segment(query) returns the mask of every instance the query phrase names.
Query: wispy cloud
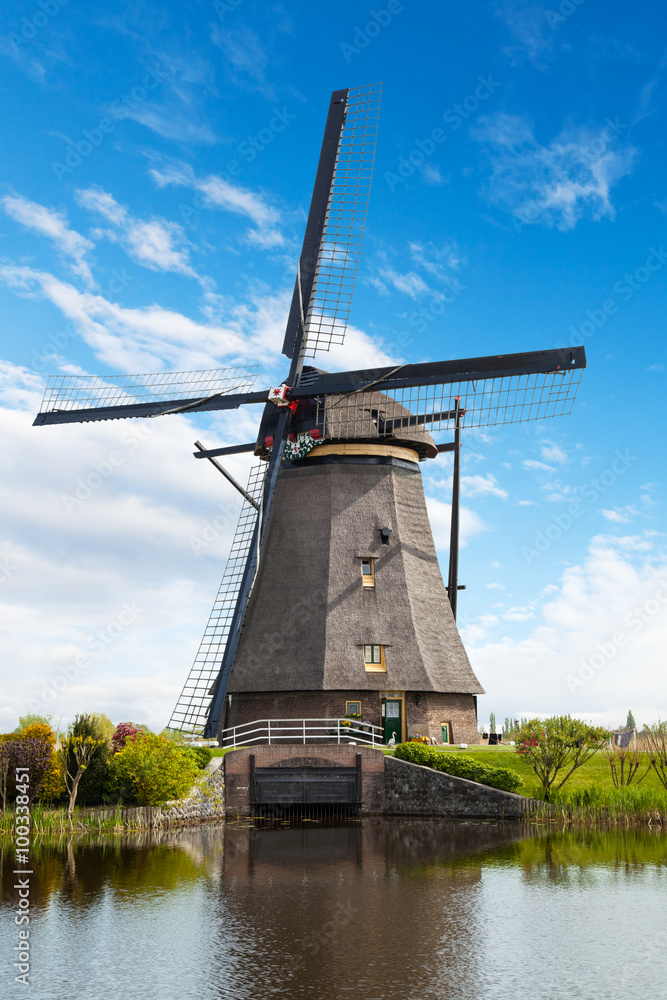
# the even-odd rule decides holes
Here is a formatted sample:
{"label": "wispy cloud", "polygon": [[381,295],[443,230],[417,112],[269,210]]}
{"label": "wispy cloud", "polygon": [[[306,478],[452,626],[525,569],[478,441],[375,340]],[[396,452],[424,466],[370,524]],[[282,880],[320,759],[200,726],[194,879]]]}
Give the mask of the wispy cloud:
{"label": "wispy cloud", "polygon": [[[423,243],[415,241],[407,243],[410,261],[418,269],[401,270],[394,266],[391,255],[385,251],[378,254],[375,260],[370,263],[370,274],[366,281],[384,295],[388,295],[392,289],[408,296],[413,299],[429,294],[439,299],[443,296],[439,288],[430,286],[429,281],[446,286],[450,290],[458,294],[462,287],[455,275],[465,262],[455,240],[447,240],[440,247],[432,242]],[[419,273],[420,269],[426,277]]]}
{"label": "wispy cloud", "polygon": [[86,257],[94,247],[93,243],[81,234],[69,228],[66,214],[16,195],[7,195],[2,198],[1,203],[6,213],[26,228],[45,236],[51,241],[61,255],[70,260],[71,270],[80,277],[90,286],[95,285],[91,269]]}
{"label": "wispy cloud", "polygon": [[495,496],[506,500],[508,495],[507,491],[500,487],[492,473],[485,476],[480,475],[466,476],[462,476],[461,481],[461,486],[462,494],[467,497],[478,496]]}
{"label": "wispy cloud", "polygon": [[613,523],[627,523],[633,520],[634,517],[637,513],[636,509],[629,505],[622,508],[606,509],[602,509],[601,513],[605,519]]}
{"label": "wispy cloud", "polygon": [[523,468],[531,471],[544,472],[555,472],[556,468],[540,461],[530,459],[526,459],[521,462]]}
{"label": "wispy cloud", "polygon": [[635,118],[635,122],[640,121],[653,114],[658,110],[656,96],[659,92],[667,70],[667,51],[666,49],[651,78],[642,89],[639,100],[637,113]]}
{"label": "wispy cloud", "polygon": [[266,73],[269,63],[269,53],[256,33],[245,25],[230,26],[225,24],[224,29],[216,23],[213,27],[211,38],[213,42],[221,51],[226,61],[228,73],[235,83],[261,91],[270,101],[276,98],[275,88],[266,81]]}
{"label": "wispy cloud", "polygon": [[402,273],[387,265],[375,265],[372,275],[366,280],[382,294],[389,294],[390,288],[407,295],[413,299],[430,292],[430,288],[423,278],[413,271]]}
{"label": "wispy cloud", "polygon": [[143,266],[155,271],[172,272],[199,279],[191,264],[182,228],[175,223],[159,218],[144,220],[134,217],[125,206],[121,205],[108,193],[101,188],[94,187],[76,190],[75,197],[81,206],[104,217],[115,228],[101,231],[101,235],[121,244],[130,257]]}
{"label": "wispy cloud", "polygon": [[277,227],[280,220],[279,212],[267,204],[262,196],[238,185],[234,185],[213,174],[199,177],[189,165],[175,161],[160,168],[151,168],[150,174],[159,187],[172,186],[185,187],[200,193],[208,206],[242,215],[250,219],[255,226],[246,233],[247,241],[265,249],[282,245],[285,239]]}
{"label": "wispy cloud", "polygon": [[130,118],[164,138],[182,143],[189,143],[195,145],[213,145],[216,141],[216,134],[206,122],[198,122],[186,113],[169,106],[162,107],[146,104],[142,104],[127,110],[123,118]]}
{"label": "wispy cloud", "polygon": [[514,64],[526,57],[536,69],[545,69],[544,57],[553,47],[554,34],[548,23],[545,8],[529,0],[494,0],[493,7],[496,14],[505,24],[513,39],[513,43],[504,47],[505,54]]}
{"label": "wispy cloud", "polygon": [[18,294],[47,300],[57,307],[101,361],[112,369],[123,372],[153,370],[210,368],[223,359],[246,357],[254,350],[277,351],[277,347],[263,341],[261,328],[240,330],[237,323],[211,325],[197,322],[175,311],[155,305],[138,308],[125,308],[106,299],[103,295],[84,292],[46,272],[15,265],[2,265],[0,269],[0,279]]}
{"label": "wispy cloud", "polygon": [[564,230],[573,229],[579,220],[586,217],[595,221],[616,216],[611,199],[611,189],[625,176],[630,173],[637,157],[637,150],[633,147],[620,145],[617,137],[627,126],[617,120],[608,122],[597,131],[586,128],[566,128],[547,145],[540,144],[534,135],[532,124],[523,117],[501,113],[484,119],[470,132],[486,150],[491,166],[491,174],[485,189],[489,201],[506,209],[523,225],[539,224]]}
{"label": "wispy cloud", "polygon": [[541,448],[541,456],[548,462],[566,463],[568,458],[567,454],[557,443],[549,441],[544,441]]}

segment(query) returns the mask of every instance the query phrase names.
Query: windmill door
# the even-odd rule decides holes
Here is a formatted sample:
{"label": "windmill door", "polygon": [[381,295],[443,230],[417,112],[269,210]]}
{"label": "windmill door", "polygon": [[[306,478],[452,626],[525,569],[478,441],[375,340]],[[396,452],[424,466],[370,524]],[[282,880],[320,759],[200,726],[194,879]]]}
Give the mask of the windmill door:
{"label": "windmill door", "polygon": [[394,733],[398,744],[402,741],[402,701],[386,698],[382,700],[382,713],[384,729],[384,742],[388,743]]}

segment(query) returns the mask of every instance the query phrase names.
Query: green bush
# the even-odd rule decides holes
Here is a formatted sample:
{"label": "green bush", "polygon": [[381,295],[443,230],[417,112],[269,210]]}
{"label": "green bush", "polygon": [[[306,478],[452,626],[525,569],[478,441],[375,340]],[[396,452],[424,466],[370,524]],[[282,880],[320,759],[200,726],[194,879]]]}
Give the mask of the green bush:
{"label": "green bush", "polygon": [[523,779],[515,772],[509,769],[485,764],[465,755],[445,752],[420,744],[410,742],[397,746],[394,756],[399,759],[429,767],[462,778],[490,786],[503,791],[514,792],[523,784]]}
{"label": "green bush", "polygon": [[127,740],[124,749],[113,755],[110,761],[110,769],[115,779],[117,787],[131,787],[138,805],[160,805],[166,801],[185,797],[192,788],[200,773],[199,765],[190,751],[150,732],[141,732]]}
{"label": "green bush", "polygon": [[206,747],[196,747],[183,747],[182,749],[196,761],[198,767],[202,770],[208,765],[213,756],[212,750]]}

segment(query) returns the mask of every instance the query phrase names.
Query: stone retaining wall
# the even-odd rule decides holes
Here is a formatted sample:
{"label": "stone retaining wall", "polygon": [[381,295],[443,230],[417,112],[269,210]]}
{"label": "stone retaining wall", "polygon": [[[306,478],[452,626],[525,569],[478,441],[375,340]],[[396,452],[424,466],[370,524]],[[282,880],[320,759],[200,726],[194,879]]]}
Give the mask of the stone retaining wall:
{"label": "stone retaining wall", "polygon": [[118,824],[129,829],[158,829],[168,827],[184,826],[224,819],[225,813],[224,770],[221,766],[222,758],[213,758],[204,773],[203,779],[195,785],[188,798],[181,800],[174,800],[161,806],[110,807],[87,809],[87,814],[98,818],[103,821],[118,818]]}
{"label": "stone retaining wall", "polygon": [[531,811],[527,806],[528,800],[519,795],[499,790],[422,766],[387,756],[385,760],[385,815],[408,816],[429,816],[433,817],[515,819],[522,818]]}

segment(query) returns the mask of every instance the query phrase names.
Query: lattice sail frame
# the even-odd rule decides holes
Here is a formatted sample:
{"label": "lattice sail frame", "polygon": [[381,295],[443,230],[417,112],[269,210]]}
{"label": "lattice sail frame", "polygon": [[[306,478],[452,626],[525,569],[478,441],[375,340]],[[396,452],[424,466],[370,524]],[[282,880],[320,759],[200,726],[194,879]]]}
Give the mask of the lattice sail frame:
{"label": "lattice sail frame", "polygon": [[[236,605],[241,582],[250,550],[258,512],[249,502],[244,500],[229,555],[218,592],[202,639],[192,667],[169,721],[168,728],[199,735],[207,721],[213,686],[219,674]],[[247,488],[248,493],[257,503],[261,501],[267,467],[267,463],[261,460],[251,467]]]}
{"label": "lattice sail frame", "polygon": [[381,83],[361,88],[351,89],[348,94],[345,121],[340,139],[323,232],[305,325],[305,357],[314,357],[317,351],[329,351],[332,345],[341,345],[344,340],[359,261],[373,173],[380,106]]}
{"label": "lattice sail frame", "polygon": [[317,426],[323,427],[323,439],[356,438],[408,437],[411,433],[423,428],[432,433],[453,428],[456,397],[465,411],[464,425],[467,429],[543,419],[570,414],[583,372],[580,368],[556,373],[535,373],[387,390],[372,389],[341,395],[318,398]]}
{"label": "lattice sail frame", "polygon": [[41,408],[42,413],[107,407],[135,403],[165,402],[187,398],[207,398],[212,396],[250,391],[257,377],[258,365],[252,365],[199,371],[166,372],[149,374],[106,376],[86,375],[49,375]]}

